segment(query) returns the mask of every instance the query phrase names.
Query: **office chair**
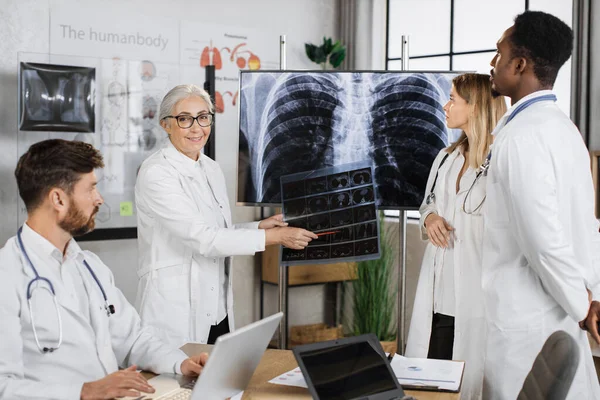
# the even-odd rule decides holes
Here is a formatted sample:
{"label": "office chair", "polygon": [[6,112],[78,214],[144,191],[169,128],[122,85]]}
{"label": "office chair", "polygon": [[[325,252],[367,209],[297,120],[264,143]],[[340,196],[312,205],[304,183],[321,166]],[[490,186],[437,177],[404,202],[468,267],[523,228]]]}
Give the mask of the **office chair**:
{"label": "office chair", "polygon": [[573,338],[567,333],[563,331],[555,331],[547,340],[534,362],[532,367],[525,380],[522,388],[516,400],[564,400],[568,393],[578,366],[580,355],[577,344]]}

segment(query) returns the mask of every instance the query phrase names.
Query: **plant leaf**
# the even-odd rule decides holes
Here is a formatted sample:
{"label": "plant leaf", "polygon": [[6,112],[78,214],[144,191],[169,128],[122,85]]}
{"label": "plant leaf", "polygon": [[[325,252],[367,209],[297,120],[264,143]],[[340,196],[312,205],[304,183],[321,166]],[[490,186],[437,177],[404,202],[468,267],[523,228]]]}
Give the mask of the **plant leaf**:
{"label": "plant leaf", "polygon": [[328,56],[331,52],[333,50],[332,39],[330,38],[325,38],[324,36],[324,42],[322,47],[325,55]]}
{"label": "plant leaf", "polygon": [[323,48],[321,47],[316,47],[315,52],[315,58],[314,62],[319,63],[317,64],[325,63],[327,60],[327,56],[323,50]]}
{"label": "plant leaf", "polygon": [[337,49],[335,47],[334,49],[331,53],[329,59],[330,64],[335,68],[336,68],[341,65],[341,64],[344,60],[346,55],[346,49],[345,47],[340,45]]}
{"label": "plant leaf", "polygon": [[316,62],[317,62],[315,59],[315,55],[317,47],[314,45],[309,43],[305,43],[305,51],[307,56],[311,61]]}

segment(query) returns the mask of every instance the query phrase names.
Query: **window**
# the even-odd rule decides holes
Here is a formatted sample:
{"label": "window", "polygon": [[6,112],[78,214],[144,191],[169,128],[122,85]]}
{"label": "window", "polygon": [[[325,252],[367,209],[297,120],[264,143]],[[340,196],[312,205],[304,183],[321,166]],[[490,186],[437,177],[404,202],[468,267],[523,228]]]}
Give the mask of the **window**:
{"label": "window", "polygon": [[[572,26],[572,0],[505,0],[501,2],[477,0],[387,0],[386,70],[401,70],[401,35],[409,35],[409,70],[478,72],[488,74],[491,68],[490,63],[496,51],[495,44],[505,30],[512,25],[514,17],[525,10],[538,10],[551,13]],[[570,94],[571,58],[560,70],[554,89],[558,99],[557,103],[566,114],[570,115]],[[408,218],[418,217],[419,213],[415,211],[407,211]],[[385,215],[398,216],[398,211],[388,211]]]}
{"label": "window", "polygon": [[[491,68],[489,64],[495,52],[495,44],[506,28],[512,25],[514,16],[526,10],[539,10],[551,13],[572,26],[572,0],[506,0],[499,2],[476,0],[387,0],[387,28],[386,70],[401,70],[401,35],[406,34],[410,35],[409,58],[409,70],[454,71],[489,73]],[[571,60],[568,60],[559,73],[554,89],[558,98],[558,104],[565,113],[570,114],[570,90]]]}

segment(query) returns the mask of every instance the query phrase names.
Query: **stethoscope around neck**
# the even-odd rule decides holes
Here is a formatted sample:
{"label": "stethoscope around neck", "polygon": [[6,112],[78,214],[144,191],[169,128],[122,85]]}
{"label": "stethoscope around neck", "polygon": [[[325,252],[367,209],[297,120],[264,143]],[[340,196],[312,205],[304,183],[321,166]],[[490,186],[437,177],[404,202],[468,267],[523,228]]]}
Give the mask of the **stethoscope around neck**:
{"label": "stethoscope around neck", "polygon": [[[483,205],[485,201],[486,197],[484,196],[480,203],[474,209],[467,211],[466,206],[467,199],[469,198],[474,187],[477,182],[482,174],[487,174],[491,157],[491,152],[489,152],[485,160],[479,169],[474,180],[473,181],[464,198],[462,208],[463,212],[470,215],[476,213]],[[436,197],[434,192],[438,177],[440,169],[450,154],[448,152],[443,158],[439,165],[431,188],[429,193],[426,198],[426,204],[430,205],[435,203]]]}
{"label": "stethoscope around neck", "polygon": [[[22,239],[22,227],[18,229],[17,238],[20,249],[28,264],[34,272],[35,276],[27,285],[27,299],[33,333],[37,346],[42,353],[51,353],[57,350],[62,343],[63,336],[62,321],[54,287],[51,281],[47,278],[40,276],[27,253],[24,247]],[[42,346],[39,341],[36,328],[34,314],[31,300],[34,292],[38,288],[46,290],[52,294],[58,322],[59,337],[55,346],[51,347]],[[116,312],[114,305],[109,305],[107,297],[102,285],[94,272],[85,259],[82,261],[94,279],[102,294],[105,305],[104,307],[108,317]],[[33,286],[34,283],[45,282],[48,286]]]}
{"label": "stethoscope around neck", "polygon": [[[479,205],[470,211],[466,211],[466,203],[475,185],[482,175],[487,176],[492,156],[492,150],[491,147],[482,165],[480,166],[475,178],[465,196],[462,207],[463,212],[467,214],[473,214],[479,210],[485,201],[486,195],[479,204]],[[556,101],[557,99],[554,94],[547,94],[532,98],[525,101],[516,107],[512,113],[508,116],[504,125],[505,126],[517,116],[517,115],[528,107],[535,103],[543,101]],[[443,158],[438,167],[430,192],[426,198],[426,204],[429,205],[435,203],[435,195],[434,191],[440,169],[450,154],[446,154]]]}

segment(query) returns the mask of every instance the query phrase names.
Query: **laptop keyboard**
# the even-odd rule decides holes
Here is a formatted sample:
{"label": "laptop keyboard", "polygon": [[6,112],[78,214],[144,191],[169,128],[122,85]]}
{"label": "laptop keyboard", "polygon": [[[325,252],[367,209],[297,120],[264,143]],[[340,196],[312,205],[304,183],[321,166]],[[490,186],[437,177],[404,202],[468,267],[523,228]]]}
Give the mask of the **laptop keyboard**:
{"label": "laptop keyboard", "polygon": [[191,397],[192,390],[196,381],[195,379],[181,386],[177,391],[171,392],[164,396],[158,398],[157,400],[189,400]]}
{"label": "laptop keyboard", "polygon": [[180,389],[175,392],[176,393],[171,393],[165,397],[161,397],[156,400],[189,400],[191,397],[192,390],[190,389]]}

